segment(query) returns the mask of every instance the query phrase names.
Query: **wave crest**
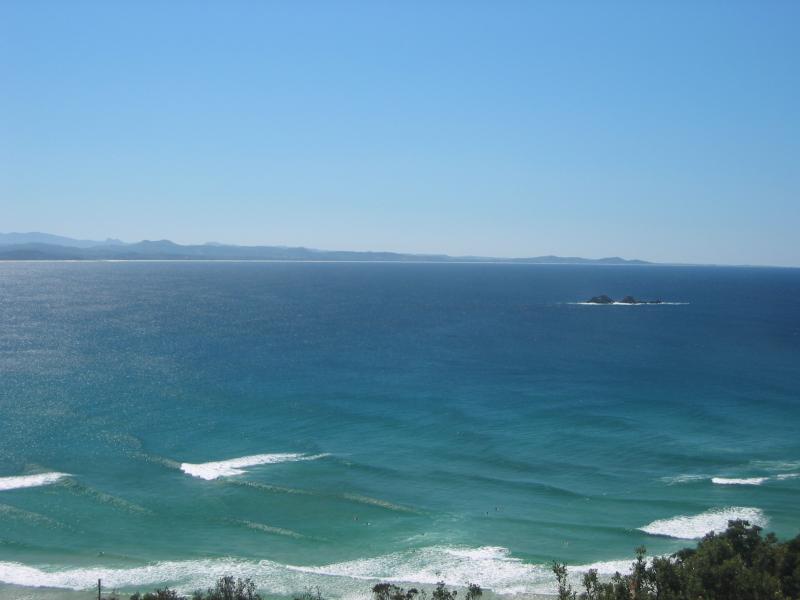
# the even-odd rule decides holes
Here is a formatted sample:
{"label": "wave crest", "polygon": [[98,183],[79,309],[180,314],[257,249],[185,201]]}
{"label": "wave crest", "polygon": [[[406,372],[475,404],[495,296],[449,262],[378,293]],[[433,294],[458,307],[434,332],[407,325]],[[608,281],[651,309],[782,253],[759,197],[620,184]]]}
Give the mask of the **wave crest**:
{"label": "wave crest", "polygon": [[[124,569],[95,567],[58,570],[44,569],[15,562],[0,562],[0,581],[23,586],[40,586],[80,590],[93,588],[99,578],[110,588],[125,589],[140,589],[167,584],[183,592],[212,586],[218,578],[227,575],[251,578],[260,590],[271,595],[291,595],[309,587],[320,586],[332,598],[363,598],[368,594],[369,581],[385,581],[403,584],[434,585],[441,580],[452,587],[475,583],[498,594],[552,594],[555,590],[554,578],[549,565],[527,563],[510,555],[508,549],[500,547],[463,548],[440,546],[432,546],[369,558],[359,559],[319,566],[286,565],[267,560],[251,561],[227,558],[160,562],[149,565]],[[594,567],[602,575],[629,571],[631,561],[620,560],[571,567],[571,576],[576,577]]]}
{"label": "wave crest", "polygon": [[202,463],[180,463],[180,469],[186,474],[206,480],[213,480],[218,478],[244,474],[247,467],[269,464],[314,460],[329,456],[325,454],[309,455],[297,453],[276,453],[274,454],[262,454],[240,457],[227,460]]}
{"label": "wave crest", "polygon": [[729,507],[720,509],[713,509],[700,514],[691,516],[683,515],[657,520],[638,529],[648,534],[681,539],[699,539],[708,533],[724,531],[727,527],[729,521],[740,519],[748,521],[753,525],[757,525],[763,527],[767,525],[768,519],[761,509],[749,507]]}
{"label": "wave crest", "polygon": [[662,476],[661,480],[669,485],[681,484],[693,482],[698,481],[703,481],[708,479],[707,475],[688,474],[682,474],[682,475],[663,477]]}
{"label": "wave crest", "polygon": [[712,483],[719,485],[760,485],[769,479],[768,477],[737,478],[712,477],[711,479]]}
{"label": "wave crest", "polygon": [[28,475],[4,477],[0,477],[0,491],[48,485],[55,483],[61,479],[71,475],[67,473],[55,472],[43,473]]}
{"label": "wave crest", "polygon": [[53,528],[67,528],[66,525],[47,516],[21,509],[10,505],[0,504],[0,519],[6,518],[10,519]]}

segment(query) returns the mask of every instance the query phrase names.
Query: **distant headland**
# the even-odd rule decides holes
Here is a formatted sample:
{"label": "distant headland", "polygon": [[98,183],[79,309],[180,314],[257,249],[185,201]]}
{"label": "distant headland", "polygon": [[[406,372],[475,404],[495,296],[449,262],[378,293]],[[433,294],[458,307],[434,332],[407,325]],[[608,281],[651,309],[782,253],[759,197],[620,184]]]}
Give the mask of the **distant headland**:
{"label": "distant headland", "polygon": [[655,264],[641,260],[610,257],[594,259],[577,257],[547,256],[509,258],[474,256],[451,256],[443,254],[418,254],[372,251],[344,251],[322,250],[304,247],[225,245],[211,242],[199,245],[181,245],[168,240],[151,241],[147,240],[134,243],[126,243],[116,239],[107,239],[103,241],[81,240],[45,233],[33,232],[29,233],[0,233],[0,260],[8,261],[63,260],[75,261],[86,260],[233,260],[351,262],[447,262],[459,263],[476,262],[489,263],[494,262],[532,264],[587,264],[610,265],[640,265]]}

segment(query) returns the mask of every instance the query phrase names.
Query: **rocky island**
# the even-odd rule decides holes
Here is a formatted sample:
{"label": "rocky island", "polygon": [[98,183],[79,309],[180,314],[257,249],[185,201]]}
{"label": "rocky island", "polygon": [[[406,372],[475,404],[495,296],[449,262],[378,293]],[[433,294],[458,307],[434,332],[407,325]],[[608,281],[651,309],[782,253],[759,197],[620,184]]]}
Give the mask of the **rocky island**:
{"label": "rocky island", "polygon": [[634,297],[629,295],[619,300],[615,300],[606,295],[600,295],[591,298],[585,302],[591,304],[660,304],[663,302],[659,299],[653,300],[639,300]]}

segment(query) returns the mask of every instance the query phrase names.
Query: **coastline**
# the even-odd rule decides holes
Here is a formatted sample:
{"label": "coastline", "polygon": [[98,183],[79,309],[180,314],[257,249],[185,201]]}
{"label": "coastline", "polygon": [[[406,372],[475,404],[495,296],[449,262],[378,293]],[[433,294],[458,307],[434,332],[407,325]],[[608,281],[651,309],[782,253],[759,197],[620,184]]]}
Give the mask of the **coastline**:
{"label": "coastline", "polygon": [[[81,590],[45,587],[27,586],[0,583],[0,600],[90,600],[96,597],[96,588],[88,588]],[[519,600],[552,600],[558,597],[556,593],[549,593],[495,594],[491,590],[483,589],[482,600],[508,600],[512,598]],[[372,600],[370,588],[376,581],[371,583],[365,582],[363,593],[350,595],[342,597],[331,597],[323,595],[327,600]],[[103,588],[102,593],[103,600],[110,596],[120,600],[126,600],[136,593]],[[304,590],[300,589],[296,593],[282,595],[259,592],[264,600],[292,600],[302,594]],[[435,586],[428,585],[417,585],[414,587],[429,593]],[[142,586],[142,590],[135,590],[142,593],[154,590],[154,586]],[[465,588],[457,587],[460,592]]]}

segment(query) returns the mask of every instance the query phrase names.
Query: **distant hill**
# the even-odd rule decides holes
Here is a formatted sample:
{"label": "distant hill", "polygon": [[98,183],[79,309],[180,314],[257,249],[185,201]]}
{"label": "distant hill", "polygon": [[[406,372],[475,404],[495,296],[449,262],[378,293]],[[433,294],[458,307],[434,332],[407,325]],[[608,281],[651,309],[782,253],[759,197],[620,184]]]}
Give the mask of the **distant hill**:
{"label": "distant hill", "polygon": [[38,232],[29,232],[27,233],[0,233],[0,246],[27,244],[44,244],[83,248],[106,245],[123,245],[122,241],[115,239],[107,239],[104,241],[80,240],[62,236]]}
{"label": "distant hill", "polygon": [[302,247],[264,246],[242,246],[211,243],[200,245],[180,245],[168,240],[151,241],[147,240],[135,243],[126,243],[113,239],[102,241],[79,240],[43,233],[0,233],[0,260],[249,260],[350,261],[431,262],[503,262],[545,264],[651,264],[640,260],[628,260],[618,257],[591,259],[576,257],[545,256],[522,258],[507,258],[470,256],[455,257],[446,255],[410,254],[389,252],[339,251],[320,250]]}

